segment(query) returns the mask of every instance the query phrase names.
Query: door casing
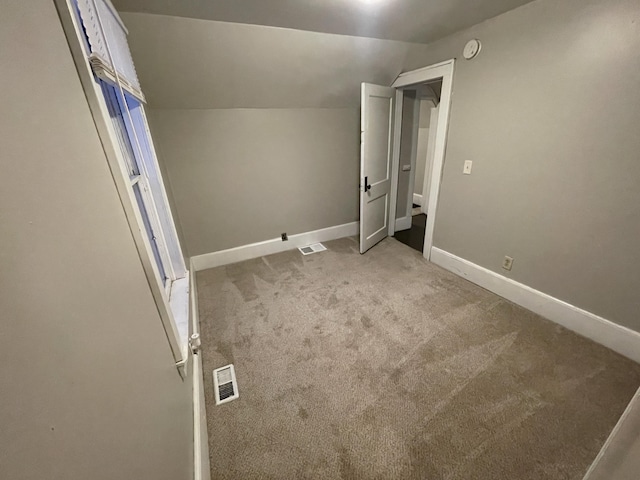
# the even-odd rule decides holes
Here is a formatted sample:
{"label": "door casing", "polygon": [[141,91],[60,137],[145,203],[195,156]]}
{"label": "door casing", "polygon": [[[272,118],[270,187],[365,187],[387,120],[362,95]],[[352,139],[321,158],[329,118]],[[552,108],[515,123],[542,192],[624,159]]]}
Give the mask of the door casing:
{"label": "door casing", "polygon": [[430,260],[433,243],[433,236],[443,169],[449,120],[455,58],[447,61],[400,74],[391,86],[396,89],[396,98],[393,141],[391,191],[389,218],[389,237],[395,233],[395,227],[398,185],[398,173],[400,157],[400,143],[403,101],[403,90],[435,80],[442,79],[442,86],[435,140],[433,160],[431,167],[430,187],[423,253],[424,258]]}

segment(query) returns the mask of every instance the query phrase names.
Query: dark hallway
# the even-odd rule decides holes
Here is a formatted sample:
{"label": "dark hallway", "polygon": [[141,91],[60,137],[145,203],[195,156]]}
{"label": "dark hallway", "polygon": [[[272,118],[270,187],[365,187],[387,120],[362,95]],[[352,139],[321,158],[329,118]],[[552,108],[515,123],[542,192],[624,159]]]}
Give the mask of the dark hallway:
{"label": "dark hallway", "polygon": [[427,216],[424,214],[419,214],[412,217],[412,225],[410,229],[396,232],[394,236],[396,240],[418,251],[423,252],[426,223]]}

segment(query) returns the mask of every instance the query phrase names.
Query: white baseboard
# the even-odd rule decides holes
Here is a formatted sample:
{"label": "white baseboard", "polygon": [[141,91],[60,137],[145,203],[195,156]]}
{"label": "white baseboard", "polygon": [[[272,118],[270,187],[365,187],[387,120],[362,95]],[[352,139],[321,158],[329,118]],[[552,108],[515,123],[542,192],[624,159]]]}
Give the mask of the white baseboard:
{"label": "white baseboard", "polygon": [[419,194],[415,194],[414,192],[413,197],[413,203],[417,205],[422,206],[423,196]]}
{"label": "white baseboard", "polygon": [[407,217],[397,218],[395,221],[395,231],[400,231],[410,229],[412,225],[412,217],[410,216],[405,216]]}
{"label": "white baseboard", "polygon": [[304,233],[289,236],[288,241],[283,241],[279,238],[219,251],[191,257],[191,262],[196,271],[203,270],[272,254],[294,249],[314,243],[328,241],[359,234],[359,222],[353,222]]}
{"label": "white baseboard", "polygon": [[[194,480],[211,480],[210,472],[209,449],[205,401],[202,358],[201,353],[197,354],[192,354],[192,373],[193,432]],[[190,329],[192,334],[199,333],[199,324],[195,268],[191,262],[189,278],[190,278],[190,294],[189,298],[191,314],[190,318],[191,322]]]}
{"label": "white baseboard", "polygon": [[432,247],[430,261],[470,281],[550,320],[611,349],[635,361],[640,363],[640,333],[614,323],[601,317],[496,273],[435,247]]}

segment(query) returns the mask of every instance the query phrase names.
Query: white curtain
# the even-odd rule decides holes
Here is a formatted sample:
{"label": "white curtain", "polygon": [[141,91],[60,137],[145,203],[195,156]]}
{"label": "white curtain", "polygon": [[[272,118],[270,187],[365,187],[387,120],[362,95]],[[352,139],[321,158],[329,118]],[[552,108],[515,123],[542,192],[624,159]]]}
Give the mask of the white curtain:
{"label": "white curtain", "polygon": [[89,61],[96,75],[103,80],[120,86],[143,102],[145,101],[133,62],[127,41],[127,30],[110,0],[77,0],[78,8],[91,50]]}

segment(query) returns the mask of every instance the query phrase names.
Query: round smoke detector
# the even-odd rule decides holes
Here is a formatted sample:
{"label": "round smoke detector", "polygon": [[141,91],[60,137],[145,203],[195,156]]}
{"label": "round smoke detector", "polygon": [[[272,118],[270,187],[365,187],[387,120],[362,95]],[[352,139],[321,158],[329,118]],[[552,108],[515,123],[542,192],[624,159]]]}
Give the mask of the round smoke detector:
{"label": "round smoke detector", "polygon": [[463,55],[465,59],[469,60],[475,57],[479,53],[481,49],[481,45],[480,41],[476,39],[472,39],[466,44],[463,51]]}

